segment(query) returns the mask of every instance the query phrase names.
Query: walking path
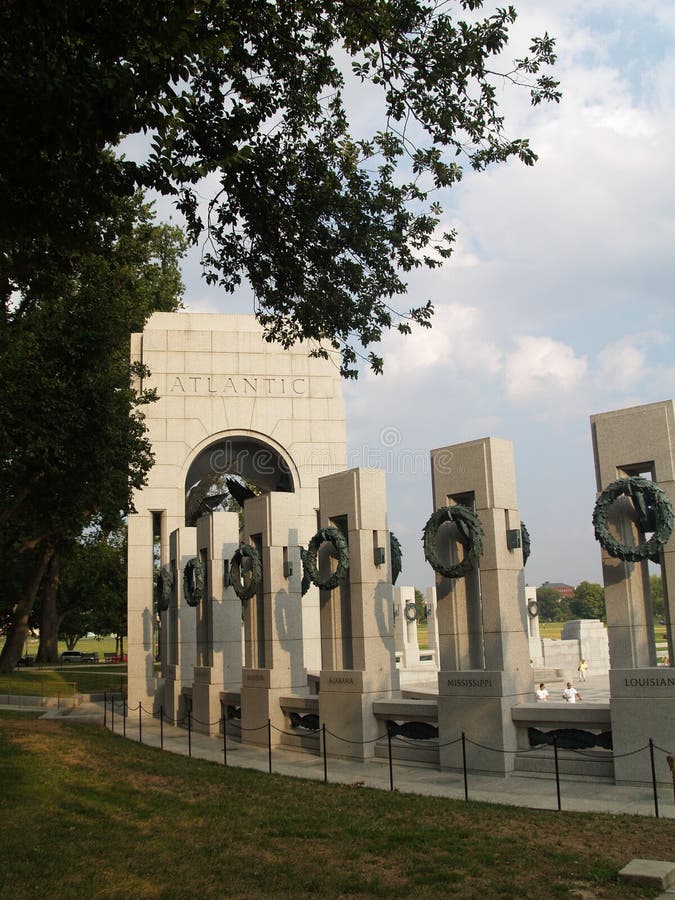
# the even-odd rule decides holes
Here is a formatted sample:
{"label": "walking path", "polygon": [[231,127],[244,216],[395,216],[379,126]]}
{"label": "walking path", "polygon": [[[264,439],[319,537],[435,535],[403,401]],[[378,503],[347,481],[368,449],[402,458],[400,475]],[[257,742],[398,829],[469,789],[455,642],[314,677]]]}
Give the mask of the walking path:
{"label": "walking path", "polygon": [[[555,776],[513,772],[506,777],[468,773],[466,786],[462,772],[440,771],[429,765],[396,762],[390,770],[388,759],[375,758],[364,761],[328,757],[324,774],[324,757],[273,746],[271,754],[271,771],[276,774],[320,780],[326,776],[328,782],[390,790],[392,779],[395,791],[409,793],[471,800],[553,810],[559,808]],[[162,747],[166,751],[219,763],[266,772],[270,770],[269,748],[243,744],[229,737],[225,745],[222,736],[211,736],[162,723],[144,710],[139,723],[137,708],[132,705],[125,722],[118,701],[114,718],[114,733],[153,747]],[[622,813],[654,817],[656,810],[652,785],[616,785],[612,782],[578,776],[560,775],[560,808],[565,811]],[[74,708],[47,710],[44,717],[103,723],[103,702],[83,704]],[[579,686],[585,702],[608,702],[609,696],[607,676],[591,676],[586,683]],[[674,790],[668,785],[660,784],[657,788],[658,813],[661,818],[675,818]],[[556,701],[563,684],[547,683],[552,698]],[[105,721],[109,729],[113,724],[109,704]],[[17,708],[15,703],[8,707],[0,703],[0,708]]]}
{"label": "walking path", "polygon": [[[269,748],[242,744],[228,736],[225,746],[222,736],[211,736],[162,723],[144,712],[139,723],[138,712],[132,707],[125,722],[118,703],[113,729],[116,734],[152,747],[162,747],[166,751],[223,764],[226,757],[226,765],[266,772],[270,771]],[[395,791],[466,800],[463,772],[441,772],[430,766],[395,763],[390,774],[388,759],[375,758],[364,761],[330,758],[326,760],[327,782],[390,790],[392,778]],[[598,812],[655,816],[655,801],[651,785],[623,785],[577,776],[560,776],[560,804],[563,811]],[[505,777],[475,774],[468,772],[466,789],[469,800],[553,810],[558,808],[557,788],[554,775],[538,775],[530,773],[513,773]],[[271,753],[271,773],[324,781],[324,757],[273,746]],[[74,720],[103,721],[102,704],[85,704],[73,710],[53,710],[46,715]],[[657,787],[658,812],[661,818],[675,818],[673,788],[662,784]],[[113,726],[109,707],[106,718],[108,729]]]}

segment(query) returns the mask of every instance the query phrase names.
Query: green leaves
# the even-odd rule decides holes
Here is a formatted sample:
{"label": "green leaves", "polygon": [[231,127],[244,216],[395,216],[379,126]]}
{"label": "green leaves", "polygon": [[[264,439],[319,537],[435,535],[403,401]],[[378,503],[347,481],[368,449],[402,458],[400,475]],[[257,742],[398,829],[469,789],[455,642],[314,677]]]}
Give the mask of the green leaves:
{"label": "green leaves", "polygon": [[69,276],[58,270],[42,273],[39,284],[26,289],[29,303],[18,305],[4,324],[7,344],[0,358],[0,381],[7,387],[0,395],[0,434],[3,451],[0,460],[0,538],[3,547],[19,552],[43,540],[76,535],[95,513],[113,521],[130,506],[132,491],[143,484],[153,460],[139,409],[154,397],[136,381],[148,373],[141,367],[129,364],[129,339],[132,332],[141,331],[147,317],[155,310],[173,311],[180,302],[182,286],[178,264],[186,243],[178,230],[170,226],[154,224],[150,208],[137,197],[127,200],[110,200],[115,212],[97,223],[99,247],[73,261]]}
{"label": "green leaves", "polygon": [[[45,270],[69,272],[74,260],[97,244],[97,221],[110,214],[112,198],[128,197],[139,185],[172,197],[186,219],[190,241],[203,243],[207,279],[232,292],[246,277],[253,287],[267,334],[287,346],[301,338],[340,347],[345,375],[354,375],[357,355],[399,320],[389,303],[406,292],[405,273],[421,265],[433,267],[450,256],[454,234],[434,238],[442,213],[437,192],[458,183],[467,164],[477,171],[515,156],[529,166],[537,159],[525,138],[507,138],[495,88],[505,82],[530,91],[533,104],[559,100],[558,84],[545,69],[555,62],[554,42],[548,34],[533,39],[528,54],[504,72],[491,69],[502,65],[516,12],[512,5],[481,14],[481,0],[463,0],[453,8],[433,0],[378,0],[330,3],[325,0],[115,0],[102,0],[94,9],[71,0],[52,0],[49,5],[11,4],[0,9],[0,168],[0,302],[7,306],[13,289],[39,297]],[[347,118],[338,54],[350,57],[354,77],[379,89],[380,107],[371,134],[355,134]],[[151,150],[136,163],[113,155],[123,137],[150,134]],[[207,176],[220,182],[203,217],[201,192]],[[419,321],[416,309],[402,310],[403,321]]]}

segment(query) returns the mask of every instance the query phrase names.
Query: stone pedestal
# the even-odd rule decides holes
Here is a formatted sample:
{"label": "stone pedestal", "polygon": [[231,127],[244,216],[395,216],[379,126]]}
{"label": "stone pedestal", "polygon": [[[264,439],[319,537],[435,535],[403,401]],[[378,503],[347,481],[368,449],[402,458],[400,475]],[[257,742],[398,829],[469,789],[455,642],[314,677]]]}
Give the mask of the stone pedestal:
{"label": "stone pedestal", "polygon": [[[617,781],[651,781],[651,775],[641,753],[622,761],[621,755],[644,744],[649,737],[669,751],[675,746],[675,733],[671,727],[674,678],[673,660],[675,612],[675,539],[672,535],[659,555],[670,666],[658,666],[653,625],[653,614],[649,592],[649,570],[647,561],[632,562],[613,557],[602,548],[602,559],[610,659],[611,712]],[[675,416],[673,400],[593,415],[591,421],[598,493],[620,478],[641,476],[656,483],[675,505]],[[629,546],[645,540],[633,504],[626,496],[614,502],[610,512],[610,527],[619,542]],[[660,778],[663,774],[664,758],[658,762]]]}
{"label": "stone pedestal", "polygon": [[517,746],[517,732],[511,716],[512,708],[531,697],[532,685],[531,671],[522,669],[513,673],[485,670],[440,671],[438,677],[439,691],[438,714],[439,736],[439,753],[441,769],[461,769],[463,764],[461,737],[463,731],[466,737],[467,767],[469,771],[505,775],[513,770]]}
{"label": "stone pedestal", "polygon": [[531,663],[533,667],[541,667],[544,663],[539,624],[539,618],[536,594],[536,587],[527,585],[525,587],[523,600],[526,610],[526,619],[528,626],[528,644]]}
{"label": "stone pedestal", "polygon": [[148,597],[152,598],[153,586],[153,533],[152,514],[129,516],[128,525],[129,559],[129,574],[127,584],[128,624],[127,650],[128,654],[128,701],[132,705],[142,702],[145,708],[152,704],[156,689],[153,646],[153,605],[148,603]]}
{"label": "stone pedestal", "polygon": [[[353,469],[319,479],[321,527],[338,527],[348,540],[350,559],[347,582],[333,591],[321,591],[322,659],[319,700],[320,718],[330,733],[326,751],[332,755],[363,759],[375,754],[374,740],[383,731],[372,713],[372,700],[389,698],[400,686],[395,664],[390,547],[386,518],[386,491],[384,471],[371,469]],[[321,561],[324,571],[329,572],[331,563],[326,551]]]}
{"label": "stone pedestal", "polygon": [[213,734],[219,733],[222,714],[220,699],[221,692],[238,692],[241,687],[242,649],[242,629],[241,604],[232,587],[224,585],[224,563],[228,563],[238,546],[238,515],[233,512],[216,511],[200,518],[197,524],[197,550],[206,561],[205,596],[196,611],[196,660],[192,697],[192,709],[195,730]]}
{"label": "stone pedestal", "polygon": [[163,626],[166,630],[167,659],[162,661],[162,673],[164,677],[164,689],[163,700],[165,713],[169,719],[177,722],[185,717],[187,710],[183,697],[183,688],[192,688],[194,677],[193,671],[196,661],[196,611],[187,604],[183,587],[183,570],[188,561],[196,555],[196,528],[180,528],[172,532],[169,539],[170,565],[174,578],[174,587],[169,608],[163,615],[164,619]]}
{"label": "stone pedestal", "polygon": [[[574,641],[578,642],[577,663],[582,659],[586,661],[588,668],[585,675],[606,675],[609,669],[609,649],[607,631],[603,623],[599,620],[589,619],[585,620],[569,620],[564,624],[561,635],[561,641]],[[577,678],[575,666],[574,672],[569,672],[570,676]]]}
{"label": "stone pedestal", "polygon": [[[460,504],[476,513],[484,532],[482,553],[477,567],[463,578],[449,579],[437,575],[440,656],[438,717],[441,767],[456,768],[458,744],[447,746],[464,732],[470,740],[486,745],[495,752],[473,750],[468,764],[471,769],[503,774],[515,768],[516,730],[511,718],[511,707],[531,697],[532,675],[527,634],[523,564],[512,444],[504,439],[489,438],[432,451],[434,509]],[[457,562],[457,539],[450,525],[438,536],[438,547],[448,563]]]}
{"label": "stone pedestal", "polygon": [[394,607],[396,611],[395,636],[395,649],[400,658],[400,668],[405,669],[419,667],[420,659],[415,599],[415,587],[394,587]]}
{"label": "stone pedestal", "polygon": [[610,703],[612,730],[615,759],[615,778],[618,783],[651,783],[651,761],[648,749],[628,756],[632,751],[647,747],[651,737],[656,747],[654,754],[657,780],[662,783],[672,784],[672,774],[667,763],[665,750],[672,754],[675,747],[675,671],[671,666],[634,669],[611,669],[610,674]]}
{"label": "stone pedestal", "polygon": [[258,548],[262,562],[262,583],[256,596],[244,602],[245,643],[245,665],[242,672],[241,705],[242,742],[265,744],[268,739],[263,727],[270,719],[272,727],[272,744],[279,744],[287,723],[279,703],[280,696],[308,695],[307,679],[304,668],[303,649],[301,590],[302,572],[298,533],[298,504],[296,495],[288,493],[269,493],[246,501],[244,531],[247,541]]}
{"label": "stone pedestal", "polygon": [[425,599],[427,614],[428,636],[428,643],[429,649],[434,655],[435,660],[438,662],[440,657],[437,606],[437,601],[436,588],[433,586],[427,588],[425,592]]}

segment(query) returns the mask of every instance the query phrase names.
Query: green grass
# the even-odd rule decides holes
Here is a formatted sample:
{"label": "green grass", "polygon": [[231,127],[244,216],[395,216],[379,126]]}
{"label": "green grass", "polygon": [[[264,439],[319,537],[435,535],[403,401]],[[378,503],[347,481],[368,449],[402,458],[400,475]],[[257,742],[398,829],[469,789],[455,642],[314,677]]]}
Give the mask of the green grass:
{"label": "green grass", "polygon": [[299,780],[188,759],[123,740],[99,727],[4,716],[0,720],[0,775],[5,813],[0,819],[0,894],[18,900],[38,897],[157,898],[168,900],[233,897],[406,898],[601,898],[652,897],[655,891],[618,884],[617,871],[633,857],[675,859],[675,822],[634,817],[547,812],[400,794]]}
{"label": "green grass", "polygon": [[418,623],[417,631],[418,635],[418,646],[420,650],[429,650],[428,637],[428,623]]}
{"label": "green grass", "polygon": [[[104,637],[102,638],[80,638],[74,648],[76,650],[86,652],[97,652],[102,660],[106,652],[111,653],[115,652],[115,637]],[[38,650],[39,638],[29,638],[26,642],[24,648],[24,653],[28,655],[36,655]],[[64,641],[59,641],[58,646],[58,651],[59,655],[69,648]]]}
{"label": "green grass", "polygon": [[103,691],[117,691],[126,686],[126,664],[107,664],[99,663],[92,665],[68,665],[56,667],[37,667],[21,668],[8,675],[0,674],[0,694],[44,696],[71,696],[75,693],[89,693]]}

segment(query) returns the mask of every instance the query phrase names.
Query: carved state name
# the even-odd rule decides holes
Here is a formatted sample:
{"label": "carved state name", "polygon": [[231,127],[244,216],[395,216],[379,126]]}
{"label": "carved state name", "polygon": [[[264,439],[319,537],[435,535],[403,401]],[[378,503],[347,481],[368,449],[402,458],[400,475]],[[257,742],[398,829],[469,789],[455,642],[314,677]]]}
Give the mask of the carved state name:
{"label": "carved state name", "polygon": [[172,394],[222,394],[232,396],[307,396],[309,388],[307,377],[255,376],[197,375],[177,374],[167,376],[168,392]]}
{"label": "carved state name", "polygon": [[453,679],[448,679],[447,682],[448,687],[469,687],[467,688],[476,687],[492,687],[492,679],[464,678],[457,678]]}
{"label": "carved state name", "polygon": [[675,687],[675,677],[667,676],[669,677],[628,677],[624,678],[624,686],[629,687]]}

